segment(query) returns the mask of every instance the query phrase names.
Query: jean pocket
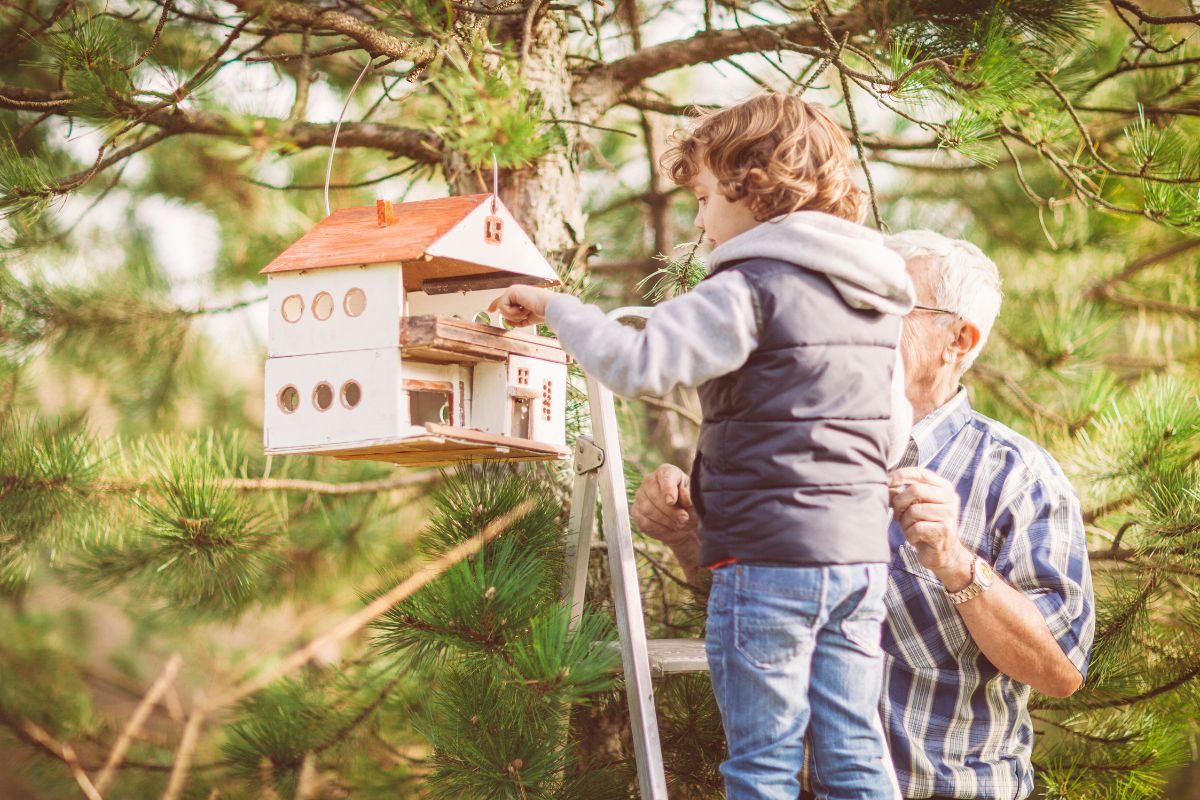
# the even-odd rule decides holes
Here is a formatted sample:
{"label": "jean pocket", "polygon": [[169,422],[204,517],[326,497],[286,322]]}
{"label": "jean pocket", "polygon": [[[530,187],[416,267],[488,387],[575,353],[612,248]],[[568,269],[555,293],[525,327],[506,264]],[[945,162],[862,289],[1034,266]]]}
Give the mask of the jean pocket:
{"label": "jean pocket", "polygon": [[810,653],[815,641],[815,625],[818,614],[818,603],[769,595],[749,597],[736,592],[733,600],[734,648],[754,666],[761,669],[774,669],[786,666],[790,662]]}
{"label": "jean pocket", "polygon": [[865,566],[865,586],[854,609],[843,618],[841,625],[843,635],[866,652],[873,655],[881,652],[882,625],[886,615],[884,597],[888,581],[888,565],[880,564]]}

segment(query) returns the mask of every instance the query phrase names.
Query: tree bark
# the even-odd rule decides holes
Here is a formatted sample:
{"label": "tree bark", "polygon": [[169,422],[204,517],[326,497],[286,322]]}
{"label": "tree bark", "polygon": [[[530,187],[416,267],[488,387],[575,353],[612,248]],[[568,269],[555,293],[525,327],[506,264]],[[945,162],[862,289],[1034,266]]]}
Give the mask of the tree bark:
{"label": "tree bark", "polygon": [[[570,267],[583,239],[585,219],[580,199],[577,169],[579,134],[578,126],[562,124],[567,143],[521,170],[500,170],[499,196],[545,256],[559,267]],[[574,120],[574,106],[571,95],[572,77],[568,70],[568,33],[566,19],[562,11],[547,11],[536,16],[529,28],[529,36],[523,47],[526,19],[518,15],[499,17],[494,23],[493,38],[498,43],[507,43],[526,55],[521,66],[522,84],[541,98],[543,120]],[[444,159],[445,173],[453,195],[492,190],[490,170],[468,168],[456,154],[447,154]]]}

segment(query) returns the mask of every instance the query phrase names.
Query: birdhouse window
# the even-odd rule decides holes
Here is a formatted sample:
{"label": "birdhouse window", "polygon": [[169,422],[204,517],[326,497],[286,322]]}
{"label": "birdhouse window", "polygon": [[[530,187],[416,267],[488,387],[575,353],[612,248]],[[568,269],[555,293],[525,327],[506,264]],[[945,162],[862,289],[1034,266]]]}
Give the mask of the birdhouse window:
{"label": "birdhouse window", "polygon": [[332,386],[326,382],[321,382],[314,388],[313,395],[313,403],[317,410],[322,412],[327,410],[332,406],[334,398],[334,391]]}
{"label": "birdhouse window", "polygon": [[530,372],[528,368],[517,368],[517,379],[518,385],[525,386],[529,385]]}
{"label": "birdhouse window", "polygon": [[362,397],[362,390],[360,385],[357,381],[349,380],[342,385],[340,392],[340,398],[344,407],[348,409],[353,409],[358,405]]}
{"label": "birdhouse window", "polygon": [[427,423],[446,424],[453,424],[453,388],[450,382],[405,380],[405,388],[409,396],[410,406],[410,425],[423,425]]}
{"label": "birdhouse window", "polygon": [[286,414],[294,413],[298,408],[300,401],[300,393],[294,385],[285,385],[277,394],[277,403],[281,411]]}
{"label": "birdhouse window", "polygon": [[293,323],[297,322],[302,316],[304,308],[304,302],[302,297],[298,294],[293,294],[285,298],[282,304],[281,310],[283,318],[286,322]]}
{"label": "birdhouse window", "polygon": [[531,397],[512,397],[511,436],[519,438],[531,438]]}
{"label": "birdhouse window", "polygon": [[492,322],[490,314],[486,311],[479,311],[474,315],[473,321],[478,324],[491,326]]}
{"label": "birdhouse window", "polygon": [[327,320],[331,317],[334,306],[334,302],[332,296],[327,292],[322,291],[313,298],[312,305],[312,311],[315,318],[322,321]]}
{"label": "birdhouse window", "polygon": [[542,388],[542,416],[545,421],[550,421],[552,418],[553,407],[552,398],[552,380],[544,380]]}
{"label": "birdhouse window", "polygon": [[502,240],[504,220],[497,216],[487,216],[485,220],[485,241],[494,244],[500,244]]}
{"label": "birdhouse window", "polygon": [[343,303],[343,308],[346,314],[351,317],[358,317],[364,312],[366,304],[366,293],[360,288],[351,288],[345,295]]}

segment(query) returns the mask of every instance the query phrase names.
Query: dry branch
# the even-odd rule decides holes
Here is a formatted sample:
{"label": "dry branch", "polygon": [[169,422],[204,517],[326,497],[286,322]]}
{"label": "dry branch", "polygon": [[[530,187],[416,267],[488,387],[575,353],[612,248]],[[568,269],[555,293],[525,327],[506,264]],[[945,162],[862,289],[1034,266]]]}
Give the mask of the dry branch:
{"label": "dry branch", "polygon": [[105,791],[123,762],[133,741],[158,702],[174,680],[182,664],[182,657],[176,653],[167,662],[159,676],[139,703],[113,747],[96,781],[96,787],[99,792]]}

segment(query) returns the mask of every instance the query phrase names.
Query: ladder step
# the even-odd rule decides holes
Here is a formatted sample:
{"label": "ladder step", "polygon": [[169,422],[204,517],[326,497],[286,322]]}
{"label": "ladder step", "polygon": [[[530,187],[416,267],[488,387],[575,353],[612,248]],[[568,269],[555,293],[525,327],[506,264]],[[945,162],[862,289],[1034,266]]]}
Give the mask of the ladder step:
{"label": "ladder step", "polygon": [[[708,666],[704,639],[651,639],[647,641],[651,673],[657,678],[666,674],[681,673],[708,672]],[[614,649],[619,649],[619,642],[612,642],[608,645]]]}

